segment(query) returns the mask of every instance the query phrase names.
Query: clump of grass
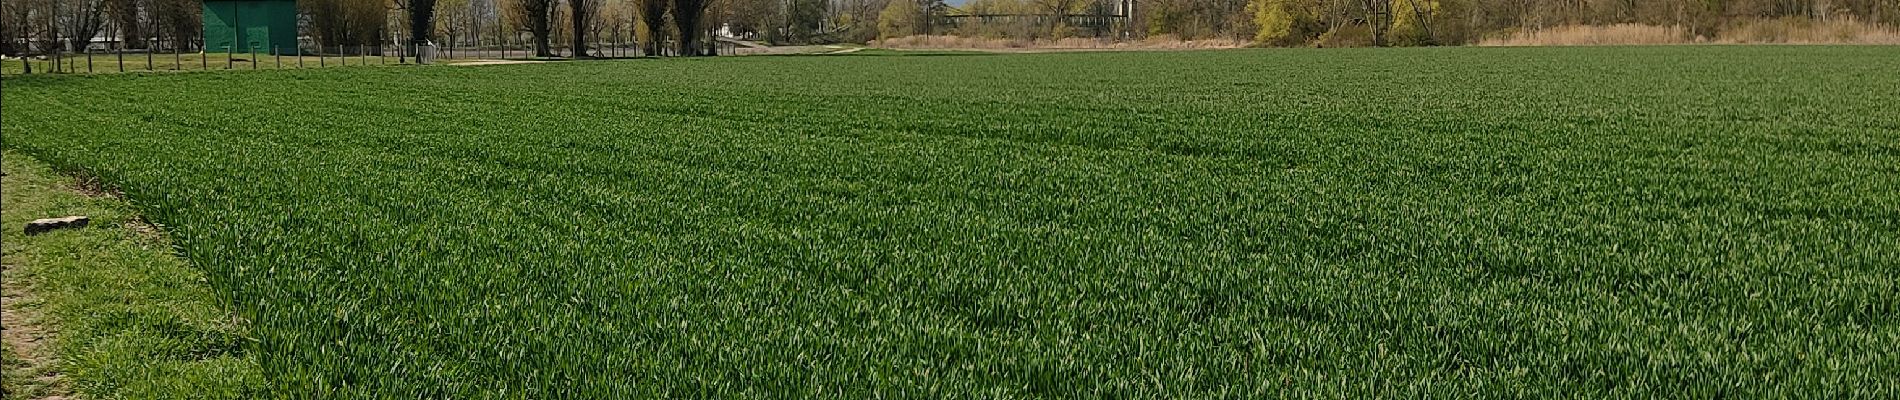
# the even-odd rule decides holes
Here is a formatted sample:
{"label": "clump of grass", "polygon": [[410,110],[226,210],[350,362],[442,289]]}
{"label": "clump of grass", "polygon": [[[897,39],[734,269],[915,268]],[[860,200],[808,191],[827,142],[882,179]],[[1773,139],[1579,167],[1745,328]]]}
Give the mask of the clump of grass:
{"label": "clump of grass", "polygon": [[1637,24],[1615,24],[1611,25],[1573,25],[1542,29],[1531,29],[1481,41],[1479,46],[1589,46],[1612,45],[1649,45],[1693,43],[1696,38],[1686,29],[1680,27]]}
{"label": "clump of grass", "polygon": [[1729,43],[1836,44],[1900,45],[1900,29],[1891,26],[1869,23],[1852,18],[1839,18],[1824,20],[1801,18],[1783,18],[1745,21],[1736,26],[1722,31],[1717,42]]}

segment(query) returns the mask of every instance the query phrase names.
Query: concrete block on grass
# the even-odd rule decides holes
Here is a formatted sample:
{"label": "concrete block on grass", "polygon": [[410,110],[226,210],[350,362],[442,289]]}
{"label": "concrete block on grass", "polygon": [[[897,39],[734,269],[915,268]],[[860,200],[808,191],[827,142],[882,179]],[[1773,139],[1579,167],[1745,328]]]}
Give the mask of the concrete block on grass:
{"label": "concrete block on grass", "polygon": [[25,227],[25,233],[29,235],[33,235],[64,228],[83,228],[89,224],[89,217],[85,216],[69,216],[61,218],[53,218],[37,219],[28,223]]}

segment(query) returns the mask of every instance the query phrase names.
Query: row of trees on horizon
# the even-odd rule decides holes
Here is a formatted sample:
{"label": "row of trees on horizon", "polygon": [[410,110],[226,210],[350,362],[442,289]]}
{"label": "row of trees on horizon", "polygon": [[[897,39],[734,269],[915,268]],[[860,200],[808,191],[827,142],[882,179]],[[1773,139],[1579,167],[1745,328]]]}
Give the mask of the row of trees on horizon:
{"label": "row of trees on horizon", "polygon": [[[707,18],[709,7],[723,0],[297,0],[299,35],[319,50],[401,43],[464,43],[471,46],[519,42],[532,47],[536,56],[554,56],[561,47],[577,57],[587,57],[589,47],[611,35],[639,45],[648,54],[656,54],[705,55],[712,49],[706,39],[714,33]],[[0,54],[11,56],[77,51],[102,45],[136,49],[158,46],[168,49],[200,50],[203,29],[202,0],[0,0]]]}
{"label": "row of trees on horizon", "polygon": [[[1682,27],[1697,35],[1713,34],[1740,21],[1766,19],[1852,19],[1889,26],[1900,24],[1900,0],[1133,0],[973,0],[955,7],[938,0],[299,0],[301,34],[319,46],[344,46],[394,42],[392,32],[405,34],[403,40],[473,46],[498,43],[501,38],[524,37],[539,56],[552,56],[562,47],[576,56],[587,56],[588,42],[638,42],[647,54],[662,54],[668,45],[682,55],[705,55],[711,35],[725,35],[774,44],[866,43],[873,40],[914,35],[946,35],[1020,39],[1100,38],[1121,40],[1163,37],[1185,40],[1225,39],[1277,46],[1323,45],[1340,46],[1457,45],[1500,34],[1574,25],[1637,24]],[[44,53],[56,46],[72,52],[100,36],[136,49],[154,42],[190,47],[201,39],[201,0],[0,0],[0,54]],[[1100,16],[1105,25],[1081,26],[1062,16]],[[952,19],[960,15],[1039,16],[1043,18]]]}

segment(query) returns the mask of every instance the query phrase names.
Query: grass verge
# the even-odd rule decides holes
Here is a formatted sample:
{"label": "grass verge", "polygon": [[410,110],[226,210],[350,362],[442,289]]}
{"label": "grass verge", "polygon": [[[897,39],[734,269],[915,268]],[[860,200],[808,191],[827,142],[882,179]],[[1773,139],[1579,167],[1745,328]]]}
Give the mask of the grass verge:
{"label": "grass verge", "polygon": [[[173,255],[171,244],[156,230],[141,221],[127,202],[102,191],[82,192],[80,183],[35,160],[8,152],[0,160],[4,162],[4,207],[0,207],[0,216],[4,221],[4,282],[8,317],[4,382],[7,399],[51,398],[71,393],[93,398],[252,398],[264,381],[254,361],[237,350],[246,336],[244,327],[217,304],[201,273]],[[26,236],[21,228],[32,219],[84,214],[93,218],[91,226]]]}

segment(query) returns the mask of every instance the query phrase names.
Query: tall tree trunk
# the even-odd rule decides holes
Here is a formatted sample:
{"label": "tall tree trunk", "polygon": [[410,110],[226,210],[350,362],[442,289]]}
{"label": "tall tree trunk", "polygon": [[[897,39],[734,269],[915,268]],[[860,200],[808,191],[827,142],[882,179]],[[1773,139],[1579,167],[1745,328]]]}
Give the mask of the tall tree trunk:
{"label": "tall tree trunk", "polygon": [[534,47],[537,57],[555,57],[551,50],[550,42],[551,22],[548,14],[544,12],[534,18],[530,29],[534,42]]}
{"label": "tall tree trunk", "polygon": [[666,28],[665,24],[668,7],[668,0],[642,0],[641,18],[646,28],[645,36],[645,56],[659,56],[663,46]]}
{"label": "tall tree trunk", "polygon": [[120,41],[122,48],[144,48],[144,34],[139,16],[141,8],[139,2],[135,0],[112,0],[107,3],[108,10],[118,30],[118,34],[122,37]]}
{"label": "tall tree trunk", "polygon": [[525,22],[518,19],[517,23],[524,23],[532,37],[535,57],[554,57],[550,47],[551,19],[556,6],[553,0],[515,0],[510,4],[516,10],[518,18],[524,18]]}
{"label": "tall tree trunk", "polygon": [[423,57],[424,46],[432,45],[432,37],[435,30],[435,8],[436,0],[411,0],[409,5],[410,43],[406,46],[405,53],[413,55],[418,64],[430,62]]}
{"label": "tall tree trunk", "polygon": [[594,16],[593,0],[566,0],[570,7],[570,19],[572,23],[572,46],[574,58],[588,58],[586,37],[588,20]]}
{"label": "tall tree trunk", "polygon": [[699,56],[704,54],[700,43],[702,32],[700,23],[703,19],[709,0],[674,0],[674,10],[673,14],[675,25],[680,36],[678,46],[679,56]]}
{"label": "tall tree trunk", "polygon": [[432,39],[434,30],[436,0],[411,0],[408,11],[410,19],[411,43],[418,45],[429,43]]}

